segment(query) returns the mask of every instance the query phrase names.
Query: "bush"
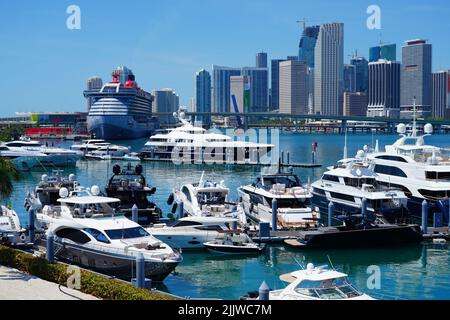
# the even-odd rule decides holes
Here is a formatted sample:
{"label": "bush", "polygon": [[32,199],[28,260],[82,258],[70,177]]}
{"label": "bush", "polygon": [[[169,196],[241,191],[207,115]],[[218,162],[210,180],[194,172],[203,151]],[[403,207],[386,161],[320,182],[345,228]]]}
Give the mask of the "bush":
{"label": "bush", "polygon": [[[81,292],[92,295],[98,298],[110,300],[175,300],[171,296],[142,289],[138,289],[129,284],[116,280],[107,278],[89,271],[81,270]],[[9,267],[14,268],[47,281],[66,286],[69,275],[67,272],[67,266],[59,263],[50,264],[43,258],[37,257],[0,245],[0,264]]]}

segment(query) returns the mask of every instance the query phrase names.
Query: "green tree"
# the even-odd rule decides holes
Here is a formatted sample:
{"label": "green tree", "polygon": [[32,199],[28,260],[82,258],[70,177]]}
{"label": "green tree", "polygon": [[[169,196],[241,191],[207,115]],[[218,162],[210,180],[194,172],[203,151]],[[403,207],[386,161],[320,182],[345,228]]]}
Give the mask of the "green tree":
{"label": "green tree", "polygon": [[16,168],[9,160],[4,158],[0,158],[0,200],[8,197],[12,194],[14,190],[13,183],[14,180],[18,180],[20,177],[20,173]]}

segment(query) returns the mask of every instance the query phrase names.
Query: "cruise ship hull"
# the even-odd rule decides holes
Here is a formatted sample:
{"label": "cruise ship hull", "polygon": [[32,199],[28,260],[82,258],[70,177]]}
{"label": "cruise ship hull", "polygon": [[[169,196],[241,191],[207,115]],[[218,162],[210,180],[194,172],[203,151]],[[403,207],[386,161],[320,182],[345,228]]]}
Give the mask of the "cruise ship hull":
{"label": "cruise ship hull", "polygon": [[156,130],[156,123],[149,118],[139,119],[139,121],[132,116],[114,115],[103,115],[99,116],[88,116],[88,130],[90,134],[95,136],[96,139],[113,140],[123,140],[147,137],[151,135]]}

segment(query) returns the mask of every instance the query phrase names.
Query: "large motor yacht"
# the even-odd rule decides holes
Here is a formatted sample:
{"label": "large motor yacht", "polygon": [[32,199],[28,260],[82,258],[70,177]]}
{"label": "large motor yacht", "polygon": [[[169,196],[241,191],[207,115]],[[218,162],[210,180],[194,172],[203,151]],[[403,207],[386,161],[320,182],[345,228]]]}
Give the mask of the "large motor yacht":
{"label": "large motor yacht", "polygon": [[14,147],[10,147],[1,142],[0,147],[0,156],[9,160],[15,166],[17,170],[22,171],[26,171],[36,167],[44,167],[43,163],[45,162],[48,156],[42,152],[36,151],[27,150],[22,148]]}
{"label": "large motor yacht", "polygon": [[342,159],[336,166],[331,168],[323,174],[322,178],[312,184],[313,204],[320,208],[321,213],[328,214],[328,206],[331,201],[334,205],[334,211],[336,215],[360,214],[362,210],[362,204],[364,197],[367,201],[367,212],[376,216],[385,218],[390,222],[399,221],[408,217],[407,202],[408,199],[403,191],[381,186],[376,182],[377,175],[373,170],[374,164],[367,161],[355,159]]}
{"label": "large motor yacht", "polygon": [[92,139],[86,140],[80,143],[72,145],[71,148],[73,150],[80,151],[85,154],[89,154],[98,156],[102,156],[107,155],[120,157],[125,155],[125,154],[129,153],[130,149],[129,147],[126,147],[109,143],[104,140],[98,139]]}
{"label": "large motor yacht", "polygon": [[250,220],[256,223],[264,222],[269,223],[272,227],[272,200],[277,199],[277,227],[281,229],[293,229],[309,227],[317,227],[319,223],[320,215],[318,208],[313,208],[311,202],[313,196],[309,187],[302,185],[297,175],[293,173],[279,171],[276,173],[261,174],[254,183],[238,188],[239,193],[245,214]]}
{"label": "large motor yacht", "polygon": [[58,259],[83,266],[106,274],[110,274],[128,280],[132,277],[133,264],[138,254],[142,254],[145,260],[145,276],[155,281],[162,281],[167,275],[171,273],[182,260],[181,255],[166,244],[155,238],[139,225],[127,218],[121,213],[114,210],[111,205],[120,201],[119,199],[99,196],[100,190],[97,186],[93,186],[91,190],[78,187],[71,193],[65,188],[60,189],[59,205],[47,205],[36,212],[36,230],[45,232],[47,236],[50,232],[55,235],[55,254]]}
{"label": "large motor yacht", "polygon": [[174,113],[174,116],[183,124],[179,127],[168,129],[164,132],[152,135],[141,152],[141,159],[172,159],[173,161],[203,163],[219,163],[242,164],[251,162],[255,163],[259,162],[262,157],[269,156],[271,151],[275,146],[270,144],[242,141],[235,141],[230,137],[226,135],[218,133],[210,133],[206,130],[202,128],[193,126],[191,123],[184,119],[184,114],[182,111],[180,114]]}
{"label": "large motor yacht", "polygon": [[415,124],[411,133],[407,134],[405,125],[401,124],[397,127],[397,131],[401,136],[394,144],[385,146],[385,151],[379,151],[377,147],[371,151],[367,148],[358,152],[360,157],[369,159],[375,163],[374,171],[377,175],[376,179],[378,184],[398,189],[403,190],[409,198],[408,203],[408,207],[412,215],[420,218],[421,214],[422,201],[426,200],[430,207],[428,218],[432,219],[435,213],[441,214],[444,223],[448,223],[449,219],[450,177],[450,161],[449,150],[431,145],[425,143],[426,138],[432,134],[433,128],[431,124],[424,125],[424,135],[418,135]]}

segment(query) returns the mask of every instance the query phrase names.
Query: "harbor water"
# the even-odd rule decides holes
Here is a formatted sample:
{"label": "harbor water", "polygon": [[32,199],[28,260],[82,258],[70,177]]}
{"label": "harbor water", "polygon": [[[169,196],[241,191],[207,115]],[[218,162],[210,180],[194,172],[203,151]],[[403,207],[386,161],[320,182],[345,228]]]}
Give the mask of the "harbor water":
{"label": "harbor water", "polygon": [[[299,264],[312,262],[318,265],[329,264],[329,258],[335,268],[349,274],[351,281],[364,292],[377,298],[392,299],[450,299],[450,245],[422,244],[412,246],[378,249],[298,251],[281,246],[269,246],[264,254],[258,257],[246,257],[224,256],[204,252],[198,253],[183,253],[184,261],[176,268],[176,274],[170,275],[158,288],[183,297],[202,298],[236,299],[250,291],[257,290],[264,279],[272,289],[280,289],[285,285],[278,279],[281,274],[291,272],[300,268]],[[226,185],[230,188],[232,200],[238,200],[237,189],[240,185],[251,183],[259,173],[262,168],[254,166],[176,165],[169,163],[143,162],[144,172],[149,184],[156,187],[157,191],[152,200],[162,208],[165,215],[171,210],[166,201],[173,188],[177,188],[186,183],[198,182],[204,170],[204,179],[216,181],[224,180]],[[322,168],[309,169],[295,168],[294,170],[304,183],[318,179],[326,168],[343,157],[344,135],[300,134],[281,134],[279,148],[286,156],[289,151],[291,162],[311,163],[312,143],[317,142],[316,162],[322,164]],[[126,162],[108,161],[87,161],[83,160],[78,162],[77,167],[65,170],[64,175],[74,173],[82,186],[99,185],[103,190],[111,175],[113,164],[126,165]],[[14,183],[15,191],[11,198],[14,209],[19,213],[23,226],[27,224],[27,216],[23,205],[27,192],[33,190],[45,170],[24,173],[20,181]],[[348,135],[348,155],[352,156],[365,145],[374,146],[377,139],[381,150],[385,144],[391,144],[397,139],[396,135],[358,135]],[[449,146],[449,135],[435,135],[428,138],[427,142],[437,146]],[[118,141],[119,144],[132,147],[133,151],[140,150],[147,139],[140,139],[131,141]],[[69,142],[53,140],[48,143],[69,147]]]}

